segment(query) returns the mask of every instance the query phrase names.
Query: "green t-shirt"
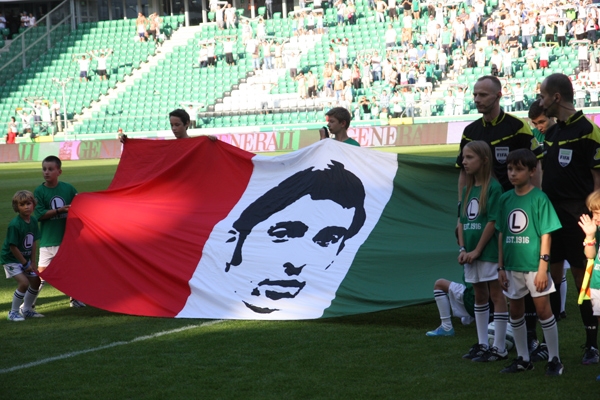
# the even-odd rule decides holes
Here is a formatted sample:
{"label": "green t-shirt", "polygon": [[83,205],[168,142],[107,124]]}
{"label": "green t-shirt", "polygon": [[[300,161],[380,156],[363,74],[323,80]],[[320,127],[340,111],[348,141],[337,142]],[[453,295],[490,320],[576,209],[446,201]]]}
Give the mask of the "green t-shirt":
{"label": "green t-shirt", "polygon": [[[37,200],[37,204],[35,210],[34,215],[38,220],[48,211],[52,209],[58,209],[65,205],[70,205],[72,201],[77,193],[76,189],[68,183],[59,181],[56,187],[49,188],[42,184],[35,189],[34,196]],[[40,222],[41,232],[40,247],[60,246],[65,232],[67,214],[65,213]]]}
{"label": "green t-shirt", "polygon": [[548,198],[540,189],[534,187],[529,193],[521,196],[516,194],[514,189],[503,194],[500,198],[500,210],[496,224],[496,229],[503,234],[503,241],[502,245],[505,270],[525,272],[534,272],[538,270],[541,250],[541,236],[562,228],[555,211]]}
{"label": "green t-shirt", "polygon": [[446,31],[442,31],[441,38],[443,46],[444,45],[449,45],[452,41],[453,34],[452,33],[450,30],[444,30]]}
{"label": "green t-shirt", "polygon": [[31,215],[29,223],[25,222],[18,214],[9,224],[6,237],[3,244],[0,254],[1,263],[3,264],[15,263],[19,263],[19,262],[10,250],[10,245],[16,246],[25,259],[29,261],[31,257],[34,244],[39,238],[38,220]]}
{"label": "green t-shirt", "polygon": [[343,143],[345,143],[356,146],[360,147],[360,144],[355,140],[351,138],[349,138],[343,141]]}
{"label": "green t-shirt", "polygon": [[[481,186],[475,186],[471,189],[468,200],[466,197],[466,188],[463,188],[462,197],[466,203],[464,214],[461,209],[460,221],[463,227],[463,234],[464,244],[467,252],[474,250],[477,246],[485,228],[488,223],[497,221],[499,205],[499,200],[504,191],[498,180],[492,179],[488,187],[485,211],[481,213],[479,207],[481,195]],[[498,239],[496,231],[484,248],[478,260],[484,261],[498,263]]]}

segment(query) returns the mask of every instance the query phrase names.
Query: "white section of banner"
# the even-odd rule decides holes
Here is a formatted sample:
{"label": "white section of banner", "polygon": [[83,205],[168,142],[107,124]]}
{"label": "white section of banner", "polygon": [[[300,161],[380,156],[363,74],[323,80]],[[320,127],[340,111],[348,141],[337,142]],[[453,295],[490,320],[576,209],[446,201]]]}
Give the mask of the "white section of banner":
{"label": "white section of banner", "polygon": [[[370,234],[392,194],[397,165],[397,155],[358,147],[330,140],[322,140],[304,149],[277,157],[257,156],[253,158],[254,170],[244,194],[226,218],[215,226],[203,250],[202,257],[190,282],[191,295],[177,317],[200,318],[289,320],[319,318],[332,301],[358,250]],[[314,185],[310,182],[316,170],[337,170],[334,184],[318,185],[331,178],[323,178]],[[366,195],[361,195],[362,186]]]}

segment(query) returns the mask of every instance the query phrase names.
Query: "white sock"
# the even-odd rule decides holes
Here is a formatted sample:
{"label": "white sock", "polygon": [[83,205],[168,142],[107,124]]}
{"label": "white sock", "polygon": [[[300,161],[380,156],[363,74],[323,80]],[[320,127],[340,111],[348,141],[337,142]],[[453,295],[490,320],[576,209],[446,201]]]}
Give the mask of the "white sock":
{"label": "white sock", "polygon": [[488,348],[488,334],[489,312],[489,302],[481,305],[475,304],[474,307],[474,311],[477,333],[479,344],[484,345]]}
{"label": "white sock", "polygon": [[560,288],[561,304],[561,313],[565,312],[567,293],[567,283],[566,274],[566,270],[565,268]]}
{"label": "white sock", "polygon": [[23,308],[25,310],[31,310],[32,306],[34,303],[38,295],[39,291],[37,290],[32,289],[30,285],[24,297],[24,301]]}
{"label": "white sock", "polygon": [[453,328],[451,320],[451,307],[449,299],[447,293],[442,290],[434,290],[434,296],[438,309],[441,321],[442,326],[445,330],[449,330]]}
{"label": "white sock", "polygon": [[505,349],[506,338],[506,334],[509,316],[509,312],[502,312],[500,313],[494,313],[494,321],[495,333],[493,346],[497,348],[499,352],[503,352]]}
{"label": "white sock", "polygon": [[524,316],[516,320],[510,318],[510,322],[513,330],[513,335],[518,356],[522,357],[525,362],[530,360],[527,343],[527,330]]}
{"label": "white sock", "polygon": [[560,361],[559,352],[559,342],[557,324],[554,316],[553,315],[546,320],[540,320],[544,334],[545,339],[548,350],[549,360],[551,360],[556,356]]}
{"label": "white sock", "polygon": [[11,311],[19,313],[19,309],[22,303],[25,295],[25,293],[19,292],[17,288],[14,293],[11,307]]}

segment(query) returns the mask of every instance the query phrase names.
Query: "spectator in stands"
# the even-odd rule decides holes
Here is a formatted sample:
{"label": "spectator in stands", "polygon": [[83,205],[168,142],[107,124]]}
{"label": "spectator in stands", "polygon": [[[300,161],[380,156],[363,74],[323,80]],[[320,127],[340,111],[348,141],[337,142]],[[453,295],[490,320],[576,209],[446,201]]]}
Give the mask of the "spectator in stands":
{"label": "spectator in stands", "polygon": [[186,112],[189,116],[189,122],[190,120],[189,126],[193,129],[195,129],[197,125],[197,110],[191,103],[187,108]]}
{"label": "spectator in stands", "polygon": [[271,48],[273,41],[265,40],[264,40],[261,45],[262,45],[262,49],[263,61],[264,61],[263,66],[265,70],[272,69],[273,69],[273,60]]}
{"label": "spectator in stands", "polygon": [[400,118],[402,115],[402,110],[403,110],[402,106],[403,100],[401,96],[400,97],[400,92],[396,90],[394,94],[390,100],[390,102],[392,105],[393,118]]}
{"label": "spectator in stands", "polygon": [[[321,9],[317,9],[312,12],[312,13],[315,17],[316,30],[317,34],[323,34],[324,32],[324,19],[323,10]],[[314,3],[315,8],[317,7],[316,2],[321,0],[316,0]]]}
{"label": "spectator in stands", "polygon": [[579,68],[580,72],[585,72],[589,71],[589,62],[588,58],[589,56],[587,43],[582,41],[578,44],[577,49],[578,58],[579,62]]}
{"label": "spectator in stands", "polygon": [[[232,66],[236,65],[235,60],[233,55],[233,51],[235,44],[236,43],[232,41],[230,36],[228,36],[226,40],[223,43],[223,51],[225,55],[225,59],[228,66]],[[280,50],[279,57],[279,62],[281,66],[281,60],[281,52]]]}
{"label": "spectator in stands", "polygon": [[412,87],[404,87],[403,90],[403,94],[405,105],[406,110],[406,115],[407,117],[414,118],[415,114],[414,112],[415,108],[415,96],[413,90],[412,92]]}
{"label": "spectator in stands", "polygon": [[527,17],[524,22],[521,26],[522,42],[524,48],[528,48],[533,45],[533,36],[535,35],[536,31],[535,21]]}
{"label": "spectator in stands", "polygon": [[266,15],[268,19],[272,19],[273,17],[273,0],[265,0],[266,14]]}
{"label": "spectator in stands", "polygon": [[336,55],[333,46],[329,46],[328,59],[328,63],[332,66],[330,67],[335,68],[337,64],[336,59]]}
{"label": "spectator in stands", "polygon": [[6,28],[7,21],[2,12],[0,12],[0,31],[1,31]]}
{"label": "spectator in stands", "polygon": [[309,98],[313,98],[313,99],[317,97],[317,80],[316,76],[311,72],[313,71],[308,71],[307,75],[306,84],[308,88],[307,93],[307,97]]}
{"label": "spectator in stands", "polygon": [[345,38],[337,43],[338,48],[340,65],[343,65],[348,63],[348,47],[349,43],[347,38]]}
{"label": "spectator in stands", "polygon": [[575,107],[578,108],[584,108],[585,106],[585,101],[587,93],[587,89],[584,83],[579,79],[577,79],[573,86],[575,94]]}
{"label": "spectator in stands", "polygon": [[215,20],[219,29],[223,30],[225,26],[224,18],[225,10],[225,6],[219,6],[217,3],[215,11]]}
{"label": "spectator in stands", "polygon": [[253,36],[253,33],[251,25],[250,25],[248,20],[243,20],[242,27],[242,42],[245,47],[252,38]]}
{"label": "spectator in stands", "polygon": [[91,58],[96,58],[97,62],[97,68],[96,72],[100,80],[107,80],[107,60],[106,56],[112,54],[112,51],[109,50],[106,55],[104,52],[97,52],[93,51],[89,53]]}
{"label": "spectator in stands", "polygon": [[146,29],[147,21],[146,17],[140,12],[136,20],[136,27],[138,35],[139,41],[146,41],[147,35]]}
{"label": "spectator in stands", "polygon": [[201,47],[199,54],[199,67],[202,68],[206,68],[208,65],[208,50],[206,44],[207,43],[203,43],[202,42]]}
{"label": "spectator in stands", "polygon": [[377,0],[376,3],[376,21],[379,22],[384,23],[385,21],[385,10],[387,9],[387,5],[384,0]]}
{"label": "spectator in stands", "polygon": [[81,59],[73,60],[76,61],[79,65],[79,70],[80,72],[79,77],[79,81],[82,82],[82,80],[88,81],[88,73],[89,69],[90,61],[85,55],[82,55]]}
{"label": "spectator in stands", "polygon": [[489,65],[491,68],[491,72],[492,76],[497,76],[501,73],[503,64],[502,56],[499,53],[497,49],[494,49],[490,58],[490,62]]}
{"label": "spectator in stands", "polygon": [[513,108],[513,94],[512,92],[509,84],[503,86],[502,91],[502,95],[501,99],[502,107],[505,112],[512,112]]}
{"label": "spectator in stands", "polygon": [[401,41],[404,46],[405,46],[410,42],[412,42],[413,31],[412,27],[413,23],[413,21],[411,13],[404,13],[404,15],[402,21]]}
{"label": "spectator in stands", "polygon": [[449,89],[443,99],[444,101],[444,116],[453,116],[455,111],[455,98],[451,89]]}
{"label": "spectator in stands", "polygon": [[[227,4],[225,7],[224,13],[224,17],[227,29],[235,29],[236,27],[236,10],[237,9],[233,8],[231,4]],[[268,1],[273,1],[271,0],[265,0]],[[268,9],[268,4],[267,6],[267,11]]]}
{"label": "spectator in stands", "polygon": [[385,33],[384,37],[385,37],[386,48],[391,48],[396,46],[397,36],[396,30],[394,29],[392,24],[388,24],[388,28]]}
{"label": "spectator in stands", "polygon": [[343,89],[345,87],[340,75],[336,75],[333,84],[333,88],[335,95],[336,102],[337,101],[339,101],[341,97]]}
{"label": "spectator in stands", "polygon": [[583,20],[581,19],[576,19],[571,29],[577,41],[578,40],[582,40],[586,37],[585,30],[585,24]]}
{"label": "spectator in stands", "polygon": [[370,60],[371,68],[372,70],[373,82],[377,81],[381,81],[382,76],[381,71],[382,73],[381,59],[378,52],[376,50]]}
{"label": "spectator in stands", "polygon": [[396,21],[398,20],[398,16],[396,0],[388,0],[387,4],[387,8],[389,21]]}
{"label": "spectator in stands", "polygon": [[21,118],[23,131],[22,134],[28,134],[26,133],[32,134],[32,123],[33,117],[25,111],[20,110],[16,112],[20,115]]}
{"label": "spectator in stands", "polygon": [[524,89],[521,84],[521,82],[517,82],[514,88],[512,88],[512,94],[514,102],[515,107],[515,111],[523,111],[525,110],[524,103]]}
{"label": "spectator in stands", "polygon": [[370,120],[371,118],[371,103],[366,96],[362,96],[359,101],[359,104],[362,109],[362,113],[364,121],[365,120]]}
{"label": "spectator in stands", "polygon": [[15,143],[15,138],[19,135],[18,126],[15,117],[11,116],[10,118],[11,120],[8,124],[8,131],[6,137],[6,143],[9,144]]}
{"label": "spectator in stands", "polygon": [[463,88],[464,87],[459,86],[456,93],[455,100],[455,106],[454,115],[462,115],[464,114],[465,92]]}
{"label": "spectator in stands", "polygon": [[[248,43],[248,49],[251,54],[253,66],[255,72],[259,71],[261,66],[260,53],[260,43],[258,39],[251,39]],[[297,67],[297,62],[294,67],[294,76],[291,78],[295,78],[295,71]],[[290,70],[291,72],[291,67]]]}
{"label": "spectator in stands", "polygon": [[52,104],[50,107],[51,120],[53,124],[54,124],[57,131],[62,131],[60,105],[55,98]]}
{"label": "spectator in stands", "polygon": [[560,20],[556,26],[556,31],[558,44],[561,48],[562,47],[566,46],[566,40],[567,28],[564,22],[565,21]]}
{"label": "spectator in stands", "polygon": [[464,24],[461,20],[457,19],[455,19],[452,25],[453,37],[454,37],[455,45],[458,47],[464,47],[464,43],[466,35],[466,29]]}
{"label": "spectator in stands", "polygon": [[510,51],[508,47],[506,47],[503,52],[501,56],[502,58],[502,66],[503,76],[506,78],[511,79],[513,75],[513,59]]}
{"label": "spectator in stands", "polygon": [[587,86],[587,91],[589,94],[590,103],[589,107],[598,107],[599,105],[599,96],[600,88],[596,86],[596,82],[590,82],[590,84],[588,88]]}
{"label": "spectator in stands", "polygon": [[372,72],[371,65],[369,61],[365,61],[362,63],[361,70],[361,79],[362,87],[365,88],[371,88]]}
{"label": "spectator in stands", "polygon": [[475,54],[475,61],[478,68],[482,68],[485,66],[486,60],[486,56],[483,47],[479,47]]}
{"label": "spectator in stands", "polygon": [[423,117],[427,117],[431,116],[431,89],[427,86],[421,91],[420,100],[420,108],[421,116]]}
{"label": "spectator in stands", "polygon": [[549,67],[550,51],[550,47],[545,43],[540,43],[539,50],[538,48],[539,54],[539,63],[540,69],[545,69]]}
{"label": "spectator in stands", "polygon": [[527,65],[531,70],[536,70],[537,68],[537,61],[536,63],[537,53],[535,49],[534,49],[532,44],[529,44],[528,47],[527,51],[525,53],[525,57]]}

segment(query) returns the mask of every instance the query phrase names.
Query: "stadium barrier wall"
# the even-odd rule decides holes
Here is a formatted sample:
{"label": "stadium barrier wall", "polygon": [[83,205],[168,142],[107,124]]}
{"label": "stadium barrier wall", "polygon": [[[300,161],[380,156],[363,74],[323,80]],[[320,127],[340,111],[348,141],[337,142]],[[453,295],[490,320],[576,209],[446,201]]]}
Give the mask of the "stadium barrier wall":
{"label": "stadium barrier wall", "polygon": [[[36,138],[34,142],[25,138],[18,138],[18,143],[0,145],[0,163],[6,163],[42,161],[47,155],[57,155],[63,160],[113,159],[120,158],[122,147],[115,134],[75,135],[67,140],[60,136],[53,137],[43,136]],[[391,147],[425,145],[454,144],[459,143],[464,129],[471,121],[413,124],[413,120],[409,118],[391,120],[389,125],[373,126],[373,121],[356,121],[348,131],[348,135],[356,140],[364,147]],[[316,142],[319,137],[318,130],[323,124],[299,124],[280,127],[245,127],[202,129],[188,130],[191,136],[214,134],[218,139],[237,147],[253,153],[294,151]],[[135,138],[163,139],[171,139],[173,133],[169,130],[145,132]],[[600,125],[600,114],[591,114],[587,116]],[[370,126],[365,125],[370,122]]]}

